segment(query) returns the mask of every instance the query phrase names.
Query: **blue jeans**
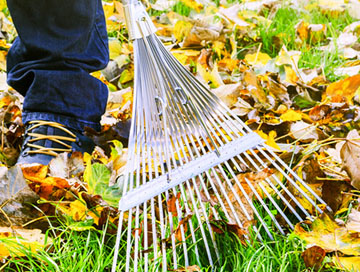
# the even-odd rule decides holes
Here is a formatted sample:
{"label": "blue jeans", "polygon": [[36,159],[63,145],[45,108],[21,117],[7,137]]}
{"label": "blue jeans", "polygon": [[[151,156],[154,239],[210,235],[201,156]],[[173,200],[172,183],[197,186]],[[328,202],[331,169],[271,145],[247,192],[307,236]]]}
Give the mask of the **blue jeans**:
{"label": "blue jeans", "polygon": [[74,129],[81,130],[86,126],[100,130],[100,116],[104,113],[107,101],[108,90],[105,84],[90,75],[90,73],[104,68],[107,64],[109,59],[107,34],[103,10],[100,0],[6,0],[17,31],[18,36],[10,49],[7,58],[8,84],[24,96],[23,113],[23,123],[33,120],[45,120],[58,122]]}

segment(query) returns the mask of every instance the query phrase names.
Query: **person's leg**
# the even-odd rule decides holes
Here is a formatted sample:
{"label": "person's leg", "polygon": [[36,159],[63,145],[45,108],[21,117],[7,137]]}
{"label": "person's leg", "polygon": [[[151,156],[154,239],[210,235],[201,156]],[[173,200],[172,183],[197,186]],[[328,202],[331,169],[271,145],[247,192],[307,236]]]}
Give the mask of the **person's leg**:
{"label": "person's leg", "polygon": [[19,35],[10,50],[7,59],[8,67],[8,84],[25,96],[23,111],[23,118],[25,122],[33,120],[47,120],[59,122],[75,129],[82,129],[85,125],[99,130],[100,117],[104,112],[106,105],[108,90],[102,82],[89,75],[89,73],[104,68],[108,61],[108,55],[107,34],[101,0],[31,0],[7,0],[8,6],[14,23]]}
{"label": "person's leg", "polygon": [[[9,9],[19,36],[15,41],[8,54],[7,60],[8,84],[25,96],[23,108],[23,123],[30,123],[36,120],[44,120],[57,122],[77,131],[82,131],[85,126],[99,130],[101,116],[105,110],[108,92],[106,85],[88,73],[104,68],[108,61],[108,55],[107,34],[101,0],[35,0],[31,1],[25,0],[7,0]],[[48,133],[54,133],[54,129],[51,129]],[[42,143],[48,147],[51,143]]]}

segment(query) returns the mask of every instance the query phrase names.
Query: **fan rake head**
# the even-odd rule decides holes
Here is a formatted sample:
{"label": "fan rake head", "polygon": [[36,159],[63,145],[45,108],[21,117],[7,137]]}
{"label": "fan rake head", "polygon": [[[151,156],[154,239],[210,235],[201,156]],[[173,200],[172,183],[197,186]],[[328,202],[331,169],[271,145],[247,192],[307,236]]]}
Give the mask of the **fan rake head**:
{"label": "fan rake head", "polygon": [[294,221],[301,221],[311,217],[311,212],[323,212],[318,204],[326,205],[309,186],[300,179],[263,141],[257,134],[253,132],[198,80],[170,54],[155,34],[151,21],[139,2],[126,5],[128,26],[134,41],[135,75],[133,114],[129,145],[129,156],[125,172],[120,175],[118,181],[123,183],[123,196],[119,204],[120,216],[113,270],[116,271],[116,259],[119,252],[119,244],[126,242],[126,247],[121,254],[126,254],[126,271],[130,270],[139,271],[160,268],[165,271],[195,264],[200,266],[217,264],[220,255],[218,234],[219,224],[235,225],[244,238],[248,240],[251,230],[260,240],[265,235],[272,237],[271,229],[276,228],[283,235],[288,228],[293,228]]}

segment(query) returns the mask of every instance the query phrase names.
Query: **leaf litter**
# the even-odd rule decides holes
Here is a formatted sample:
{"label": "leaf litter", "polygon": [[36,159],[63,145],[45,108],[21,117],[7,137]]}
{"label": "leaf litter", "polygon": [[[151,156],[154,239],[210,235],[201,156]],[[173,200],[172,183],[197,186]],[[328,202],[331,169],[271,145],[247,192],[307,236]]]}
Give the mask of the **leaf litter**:
{"label": "leaf litter", "polygon": [[[245,122],[265,139],[267,144],[285,160],[333,209],[336,220],[330,215],[325,214],[319,217],[312,211],[315,221],[307,226],[297,224],[295,232],[298,236],[309,243],[309,247],[302,255],[307,266],[317,269],[323,265],[328,255],[332,260],[331,266],[359,269],[360,253],[358,249],[359,219],[360,155],[359,151],[360,87],[360,27],[359,4],[356,0],[344,1],[316,1],[310,2],[293,0],[286,4],[277,0],[245,1],[239,3],[200,1],[195,0],[167,1],[158,0],[147,4],[160,38],[182,64],[205,84]],[[116,232],[117,211],[116,207],[121,195],[122,186],[116,183],[116,177],[123,173],[126,162],[127,131],[130,124],[134,70],[132,44],[129,42],[120,1],[114,0],[103,2],[110,39],[109,43],[111,60],[107,68],[93,74],[107,85],[110,93],[106,112],[101,120],[102,128],[101,133],[86,128],[86,134],[94,140],[97,146],[93,154],[61,154],[47,166],[31,165],[22,169],[14,165],[20,150],[24,128],[21,119],[22,97],[6,85],[6,55],[16,33],[8,13],[0,12],[1,21],[0,50],[0,118],[1,122],[0,171],[0,222],[6,229],[1,234],[20,236],[36,249],[39,244],[46,245],[19,232],[39,214],[33,212],[34,206],[24,207],[22,199],[17,199],[18,193],[26,190],[30,201],[45,215],[63,217],[68,226],[74,230],[101,229],[108,220],[114,224],[107,231]],[[268,168],[269,172],[250,173],[255,170],[244,166],[244,172],[237,174],[238,183],[233,180],[224,187],[230,200],[234,198],[233,190],[244,196],[243,191],[250,197],[254,197],[247,186],[255,186],[260,197],[265,199],[272,191],[261,182],[277,169]],[[242,239],[248,231],[238,227],[232,222],[210,219],[214,232],[221,236],[224,232],[233,232]],[[277,14],[284,8],[294,11],[297,17],[291,29],[281,32],[277,30]],[[187,231],[187,221],[191,217],[185,216],[174,224],[173,231],[178,241],[182,240],[181,230]],[[176,207],[179,196],[170,195],[164,205],[175,218],[180,216]],[[243,207],[235,206],[237,215],[245,227],[253,222],[251,208],[245,216]],[[328,67],[324,57],[320,62],[314,61],[317,54],[335,54],[338,58]],[[208,197],[201,191],[202,201],[216,207],[219,201],[213,191]],[[350,18],[340,29],[334,29],[333,22],[343,17]],[[316,20],[304,14],[313,13],[325,17],[327,21]],[[198,266],[194,265],[179,271],[199,271]],[[298,199],[306,208],[306,202],[299,195]],[[41,236],[37,230],[31,229],[35,236]],[[271,35],[268,41],[264,31]],[[337,219],[347,222],[339,225]],[[3,253],[0,257],[6,257],[10,253]],[[307,59],[308,52],[314,55]],[[6,218],[3,211],[11,216]]]}

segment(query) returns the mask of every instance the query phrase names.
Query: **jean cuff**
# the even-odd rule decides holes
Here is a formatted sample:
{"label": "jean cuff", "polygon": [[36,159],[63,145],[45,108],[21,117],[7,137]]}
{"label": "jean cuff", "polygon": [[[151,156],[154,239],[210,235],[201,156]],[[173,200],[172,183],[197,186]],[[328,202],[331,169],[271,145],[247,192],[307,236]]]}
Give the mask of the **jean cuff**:
{"label": "jean cuff", "polygon": [[59,123],[64,125],[67,127],[80,131],[84,131],[84,127],[89,127],[95,129],[96,131],[100,131],[102,126],[98,123],[91,122],[83,120],[75,119],[77,118],[57,114],[42,112],[26,112],[26,111],[22,113],[22,120],[24,124],[25,124],[30,121],[39,120],[50,121]]}

